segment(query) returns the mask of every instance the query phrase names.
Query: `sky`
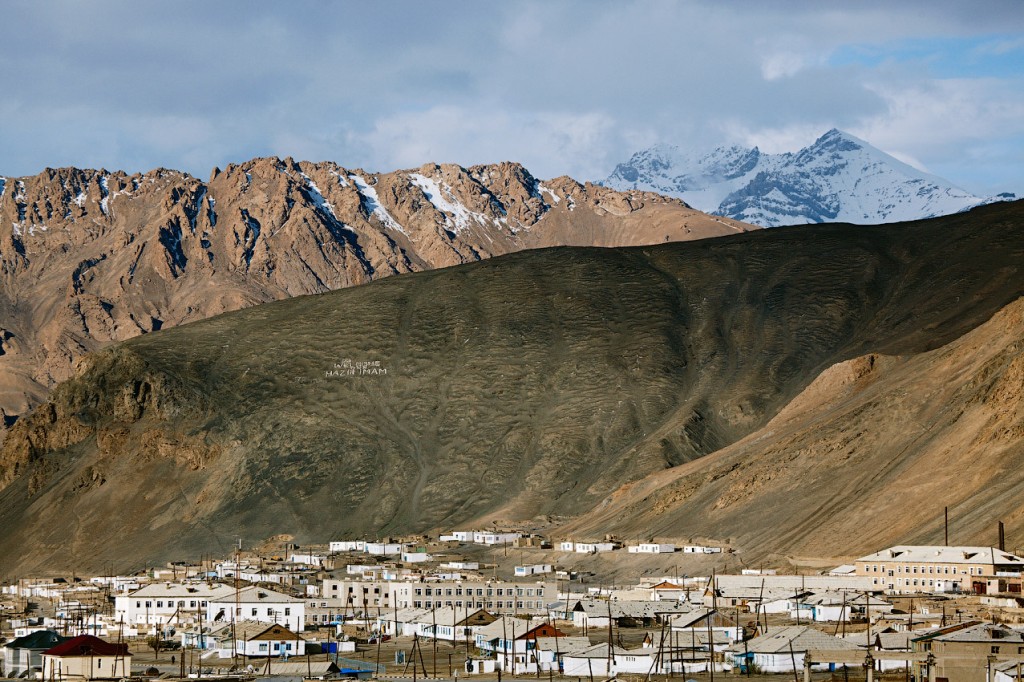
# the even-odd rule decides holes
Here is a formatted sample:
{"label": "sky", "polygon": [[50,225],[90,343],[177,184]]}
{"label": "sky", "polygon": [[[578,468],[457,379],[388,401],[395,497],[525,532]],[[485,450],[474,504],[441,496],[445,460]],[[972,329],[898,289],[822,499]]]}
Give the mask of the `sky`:
{"label": "sky", "polygon": [[1024,196],[1024,3],[1019,0],[804,1],[800,0],[556,0],[357,2],[320,0],[167,2],[7,0],[0,15],[0,175],[20,176],[59,166],[145,171],[157,167],[175,168],[206,179],[213,167],[272,154],[384,172],[431,162],[478,163],[519,160],[541,179],[567,174],[581,180],[601,180],[636,150],[661,142],[699,151],[723,144],[756,145],[766,152],[796,151],[833,127],[852,133],[900,159],[982,196],[1008,190]]}

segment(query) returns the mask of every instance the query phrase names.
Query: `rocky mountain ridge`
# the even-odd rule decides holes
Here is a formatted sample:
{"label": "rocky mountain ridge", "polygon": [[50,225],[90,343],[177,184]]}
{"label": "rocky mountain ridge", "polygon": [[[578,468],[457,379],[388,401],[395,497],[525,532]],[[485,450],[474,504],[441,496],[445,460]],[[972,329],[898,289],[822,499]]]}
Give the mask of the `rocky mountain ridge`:
{"label": "rocky mountain ridge", "polygon": [[754,228],[693,210],[680,201],[636,190],[624,193],[563,177],[540,182],[518,163],[503,163],[470,167],[427,164],[418,169],[381,173],[288,159],[264,158],[213,170],[207,182],[173,170],[158,169],[142,174],[68,168],[47,170],[35,176],[0,180],[0,429],[44,399],[50,387],[72,375],[76,362],[86,353],[112,342],[263,302],[328,291],[397,274],[450,266],[524,249],[556,245],[631,245],[715,236]]}
{"label": "rocky mountain ridge", "polygon": [[621,190],[640,189],[680,198],[700,210],[767,227],[793,224],[839,222],[878,224],[920,219],[951,214],[985,203],[1013,199],[1012,194],[986,198],[975,196],[943,179],[918,170],[850,134],[832,128],[812,144],[794,153],[766,154],[757,148],[721,147],[705,154],[692,154],[670,145],[659,145],[636,153],[626,162],[619,164],[601,184]]}

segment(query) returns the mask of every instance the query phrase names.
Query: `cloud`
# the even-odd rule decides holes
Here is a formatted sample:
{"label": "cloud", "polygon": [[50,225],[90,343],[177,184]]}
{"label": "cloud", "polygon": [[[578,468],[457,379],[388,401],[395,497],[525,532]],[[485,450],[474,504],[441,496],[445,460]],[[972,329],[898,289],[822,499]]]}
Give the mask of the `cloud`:
{"label": "cloud", "polygon": [[[757,144],[768,151],[784,151],[807,143],[832,126],[847,129],[873,143],[954,175],[953,181],[992,183],[978,163],[951,160],[1018,143],[1020,36],[1024,30],[1024,6],[1016,0],[965,5],[952,0],[894,3],[871,0],[841,6],[804,0],[740,0],[736,2],[641,0],[492,3],[458,0],[441,5],[403,1],[375,3],[326,3],[304,0],[283,4],[183,1],[172,4],[111,1],[100,5],[65,1],[46,5],[14,0],[0,25],[0,71],[7,75],[0,129],[3,173],[28,175],[48,165],[102,165],[137,170],[169,165],[205,176],[210,167],[266,154],[331,160],[380,170],[441,160],[464,164],[514,158],[542,177],[567,173],[583,179],[601,178],[636,149],[658,141],[703,148],[722,143]],[[1008,180],[1024,185],[1024,171],[1005,163]],[[943,73],[958,63],[970,63],[970,73]]]}
{"label": "cloud", "polygon": [[465,165],[531,157],[537,161],[528,167],[536,176],[549,177],[562,174],[564,166],[558,159],[572,159],[575,166],[581,170],[580,177],[598,177],[612,160],[607,157],[608,139],[614,132],[614,123],[610,117],[599,112],[581,113],[550,111],[511,111],[496,108],[487,110],[442,105],[422,111],[402,113],[380,119],[368,133],[351,133],[350,146],[361,149],[361,157],[377,160],[385,168],[418,166],[426,161],[457,162]]}

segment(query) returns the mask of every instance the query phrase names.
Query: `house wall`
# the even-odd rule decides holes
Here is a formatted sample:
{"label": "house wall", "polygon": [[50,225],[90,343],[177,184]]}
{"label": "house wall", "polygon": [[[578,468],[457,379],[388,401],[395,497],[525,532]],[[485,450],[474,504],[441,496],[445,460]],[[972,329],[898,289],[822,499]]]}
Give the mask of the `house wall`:
{"label": "house wall", "polygon": [[266,623],[279,623],[287,627],[294,632],[298,632],[302,630],[305,617],[305,604],[302,600],[284,603],[248,602],[244,601],[239,603],[236,610],[236,604],[234,600],[228,601],[210,601],[206,617],[207,622],[214,623],[217,614],[223,611],[224,616],[220,622],[231,622],[233,613],[235,621],[248,620]]}
{"label": "house wall", "polygon": [[130,667],[130,657],[122,657],[118,660],[116,656],[94,656],[58,657],[43,655],[43,679],[96,679],[129,677]]}
{"label": "house wall", "polygon": [[35,651],[28,649],[14,649],[4,648],[2,650],[4,658],[3,663],[3,672],[6,677],[16,677],[30,668],[42,665],[41,651]]}
{"label": "house wall", "polygon": [[614,663],[611,667],[611,672],[609,672],[608,660],[604,657],[598,658],[587,658],[581,657],[563,656],[563,676],[570,677],[588,677],[592,674],[594,678],[606,678],[617,672]]}
{"label": "house wall", "polygon": [[993,639],[976,642],[955,642],[936,640],[931,640],[931,650],[937,658],[936,667],[936,676],[948,678],[948,682],[970,682],[985,679],[988,667],[987,658],[989,654],[1012,655],[1024,656],[1024,645],[1018,642],[1008,642],[1004,640]]}
{"label": "house wall", "polygon": [[283,656],[301,656],[305,655],[305,643],[301,638],[297,641],[276,639],[270,640],[257,640],[236,641],[237,651],[245,656],[254,657]]}

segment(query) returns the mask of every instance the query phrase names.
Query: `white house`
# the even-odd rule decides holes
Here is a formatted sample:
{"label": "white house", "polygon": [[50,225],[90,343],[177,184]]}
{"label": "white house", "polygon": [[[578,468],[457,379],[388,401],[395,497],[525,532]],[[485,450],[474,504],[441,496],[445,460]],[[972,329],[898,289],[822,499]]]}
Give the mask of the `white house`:
{"label": "white house", "polygon": [[564,676],[584,678],[592,675],[595,679],[613,677],[621,673],[641,675],[654,674],[668,674],[670,664],[670,657],[664,657],[660,665],[656,665],[657,648],[625,649],[616,645],[609,648],[608,643],[600,643],[580,652],[569,653],[562,657]]}
{"label": "white house", "polygon": [[344,552],[363,552],[365,548],[365,541],[359,540],[345,540],[341,541],[331,541],[329,544],[329,551],[333,553]]}
{"label": "white house", "polygon": [[[737,644],[730,648],[734,664],[742,672],[746,672],[752,662],[755,668],[766,673],[783,673],[803,670],[804,656],[808,650],[846,650],[855,651],[859,648],[849,641],[823,633],[808,626],[787,626],[770,629],[766,634],[756,637],[741,645]],[[829,663],[816,664],[812,662],[812,669],[817,671],[828,670]]]}
{"label": "white house", "polygon": [[517,577],[525,577],[535,575],[550,573],[553,569],[552,565],[548,564],[540,564],[538,565],[516,566],[514,568],[514,575]]}
{"label": "white house", "polygon": [[305,656],[305,641],[301,636],[280,624],[268,624],[264,622],[242,621],[234,624],[233,629],[231,624],[226,625],[211,633],[210,637],[218,641],[218,654],[220,658],[231,658],[236,654],[249,657]]}
{"label": "white house", "polygon": [[642,543],[634,546],[629,546],[627,550],[630,553],[646,553],[650,554],[669,553],[673,553],[677,550],[674,544],[656,543]]}
{"label": "white house", "polygon": [[866,605],[874,615],[891,612],[893,607],[891,603],[876,597],[869,596],[866,601],[864,594],[821,591],[790,599],[789,611],[791,619],[821,622],[829,622],[850,621],[854,615],[864,617]]}
{"label": "white house", "polygon": [[479,562],[463,561],[449,561],[439,565],[440,568],[447,569],[465,571],[474,571],[479,570],[480,566]]}
{"label": "white house", "polygon": [[364,546],[365,553],[378,556],[401,555],[404,546],[400,543],[376,542],[366,542]]}
{"label": "white house", "polygon": [[722,548],[716,547],[693,545],[684,545],[682,549],[683,553],[709,554],[722,552]]}
{"label": "white house", "polygon": [[153,625],[164,626],[198,619],[200,612],[206,611],[210,600],[223,598],[234,593],[233,587],[217,584],[213,585],[202,582],[190,583],[153,583],[125,595],[116,595],[115,600],[115,619],[131,625]]}
{"label": "white house", "polygon": [[313,553],[294,553],[289,556],[289,562],[296,564],[300,564],[317,567],[323,566],[326,557],[324,555]]}
{"label": "white house", "polygon": [[130,677],[131,655],[126,644],[113,644],[90,635],[82,635],[65,641],[42,653],[42,680],[71,680],[116,679]]}
{"label": "white house", "polygon": [[505,544],[513,544],[521,537],[521,533],[503,533],[480,531],[473,532],[473,543],[478,544],[491,546]]}
{"label": "white house", "polygon": [[41,654],[66,640],[66,638],[51,630],[39,630],[19,637],[3,645],[4,658],[3,663],[3,676],[10,678],[16,678],[24,675],[30,677],[41,671],[42,663]]}
{"label": "white house", "polygon": [[221,623],[240,622],[244,620],[256,621],[262,623],[279,623],[296,632],[301,632],[305,618],[305,600],[269,590],[255,587],[248,587],[239,590],[237,596],[234,590],[230,590],[228,594],[209,601],[207,609],[207,621],[211,623]]}
{"label": "white house", "polygon": [[616,545],[614,543],[606,542],[576,542],[573,550],[577,553],[581,553],[591,554],[612,551],[616,549]]}
{"label": "white house", "polygon": [[401,557],[401,561],[404,563],[421,563],[431,561],[433,560],[433,556],[425,552],[411,551],[413,552],[402,552]]}
{"label": "white house", "polygon": [[513,674],[528,674],[538,672],[537,663],[531,652],[535,647],[535,640],[519,639],[533,628],[528,621],[504,615],[497,620],[478,629],[475,634],[476,647],[482,651],[493,653],[497,661],[497,668]]}

